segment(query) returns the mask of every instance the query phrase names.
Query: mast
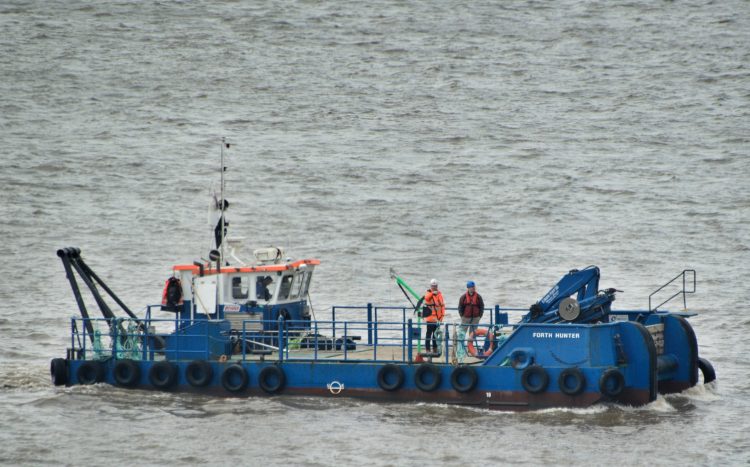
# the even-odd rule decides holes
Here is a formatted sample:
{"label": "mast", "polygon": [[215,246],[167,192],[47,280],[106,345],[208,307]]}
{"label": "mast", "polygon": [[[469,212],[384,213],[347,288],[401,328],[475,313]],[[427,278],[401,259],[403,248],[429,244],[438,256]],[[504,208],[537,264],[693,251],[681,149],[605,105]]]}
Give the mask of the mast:
{"label": "mast", "polygon": [[224,161],[224,149],[231,146],[226,142],[226,138],[222,137],[221,142],[221,163],[220,186],[220,208],[221,212],[220,216],[220,234],[221,242],[219,250],[219,264],[224,263],[225,241],[226,232],[225,209],[225,173],[227,168]]}
{"label": "mast", "polygon": [[[221,273],[221,266],[224,262],[226,245],[226,227],[225,212],[227,203],[225,197],[225,176],[226,168],[224,158],[224,149],[230,146],[226,141],[226,137],[221,137],[221,147],[220,156],[221,160],[220,179],[220,198],[219,202],[220,214],[219,224],[220,232],[220,244],[218,248],[217,272]],[[221,301],[221,297],[220,290],[223,290],[224,284],[223,285],[224,275],[218,273],[215,291],[215,308],[214,313],[218,320]],[[210,314],[207,315],[210,320]]]}

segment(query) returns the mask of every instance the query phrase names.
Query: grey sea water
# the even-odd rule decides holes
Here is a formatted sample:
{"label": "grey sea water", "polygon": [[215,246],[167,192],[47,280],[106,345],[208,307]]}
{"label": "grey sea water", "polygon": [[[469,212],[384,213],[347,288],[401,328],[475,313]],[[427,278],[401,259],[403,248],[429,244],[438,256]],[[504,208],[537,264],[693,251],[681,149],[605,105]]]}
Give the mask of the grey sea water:
{"label": "grey sea water", "polygon": [[[0,228],[6,264],[0,292],[0,463],[11,465],[334,465],[492,465],[503,464],[746,465],[750,460],[749,346],[750,216],[750,6],[747,1],[386,2],[260,1],[191,2],[5,1],[0,4]],[[648,293],[686,268],[697,269],[697,293],[687,298],[702,355],[714,363],[719,381],[638,408],[602,407],[517,414],[441,406],[372,404],[343,399],[288,398],[227,400],[99,387],[54,388],[48,381],[48,359],[65,355],[70,317],[78,313],[55,249],[78,245],[90,264],[135,311],[156,302],[172,265],[205,257],[209,240],[206,213],[209,186],[218,180],[219,138],[230,140],[228,183],[232,234],[246,236],[248,248],[282,244],[292,256],[320,258],[311,296],[319,318],[334,304],[405,304],[387,273],[392,266],[416,286],[437,277],[449,303],[457,302],[466,279],[475,280],[487,303],[525,307],[537,300],[569,269],[595,264],[602,269],[602,286],[619,288],[617,308],[646,308]]]}

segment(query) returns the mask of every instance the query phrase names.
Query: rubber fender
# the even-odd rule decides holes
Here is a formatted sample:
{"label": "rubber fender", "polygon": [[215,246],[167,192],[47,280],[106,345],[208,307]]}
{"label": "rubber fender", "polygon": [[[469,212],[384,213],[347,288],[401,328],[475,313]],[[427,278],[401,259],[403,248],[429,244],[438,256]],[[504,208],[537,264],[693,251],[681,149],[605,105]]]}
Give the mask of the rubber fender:
{"label": "rubber fender", "polygon": [[697,338],[694,330],[686,318],[678,315],[668,315],[664,320],[666,333],[666,326],[668,326],[671,321],[676,321],[682,329],[684,333],[684,338],[687,342],[688,348],[688,359],[686,367],[692,369],[689,374],[689,383],[691,387],[698,383],[698,349]]}
{"label": "rubber fender", "polygon": [[126,387],[133,387],[138,384],[140,377],[140,368],[137,362],[129,359],[122,360],[118,360],[115,364],[113,371],[113,376],[116,383],[121,386]]}
{"label": "rubber fender", "polygon": [[194,387],[202,387],[209,384],[213,376],[213,370],[210,364],[203,360],[194,360],[187,365],[185,372],[185,378],[190,385]]}
{"label": "rubber fender", "polygon": [[546,370],[542,366],[534,364],[536,365],[531,365],[525,368],[521,376],[521,382],[524,389],[531,394],[538,394],[544,392],[547,388],[549,384],[549,376]]}
{"label": "rubber fender", "polygon": [[415,384],[421,391],[430,392],[436,389],[441,384],[441,373],[438,367],[432,364],[425,363],[419,366],[415,372]]}
{"label": "rubber fender", "polygon": [[464,393],[470,392],[476,387],[478,380],[477,372],[474,368],[467,366],[457,366],[451,373],[451,384],[454,389],[459,392]]}
{"label": "rubber fender", "polygon": [[560,374],[558,380],[558,386],[562,392],[570,396],[574,396],[580,394],[584,390],[586,383],[585,376],[581,370],[573,367],[564,369]]}
{"label": "rubber fender", "polygon": [[229,392],[239,392],[247,387],[249,380],[248,374],[244,367],[238,364],[232,364],[225,369],[222,374],[221,379],[222,386]]}
{"label": "rubber fender", "polygon": [[51,360],[50,365],[50,371],[51,381],[53,385],[57,386],[61,386],[67,384],[68,380],[67,375],[68,371],[67,364],[67,360],[60,358],[56,358]]}
{"label": "rubber fender", "polygon": [[648,364],[647,368],[649,373],[649,401],[657,400],[658,385],[657,351],[653,337],[647,329],[646,326],[638,322],[628,321],[621,324],[624,327],[633,327],[640,334],[648,354]]}
{"label": "rubber fender", "polygon": [[522,370],[532,364],[534,360],[535,353],[534,348],[522,347],[513,349],[508,356],[512,367],[516,369]]}
{"label": "rubber fender", "polygon": [[625,378],[618,368],[609,368],[603,372],[599,380],[599,388],[602,394],[609,397],[615,397],[621,394],[625,386]]}
{"label": "rubber fender", "polygon": [[176,365],[167,361],[160,361],[153,364],[149,371],[148,378],[153,386],[159,389],[170,389],[177,381],[178,373],[178,369]]}
{"label": "rubber fender", "polygon": [[258,378],[258,383],[262,390],[270,394],[279,392],[285,386],[285,373],[281,368],[275,365],[264,367],[260,372]]}
{"label": "rubber fender", "polygon": [[714,369],[711,363],[706,359],[699,357],[698,360],[698,367],[703,375],[704,384],[710,383],[716,379],[716,374]]}
{"label": "rubber fender", "polygon": [[657,373],[660,374],[668,373],[674,371],[678,368],[678,362],[677,358],[672,353],[667,355],[661,355],[657,356]]}
{"label": "rubber fender", "polygon": [[379,369],[377,376],[377,383],[380,388],[386,391],[396,391],[403,385],[404,379],[404,373],[400,366],[393,364],[387,364]]}
{"label": "rubber fender", "polygon": [[92,360],[83,362],[79,367],[76,374],[79,384],[86,385],[96,384],[103,381],[105,371],[102,362]]}

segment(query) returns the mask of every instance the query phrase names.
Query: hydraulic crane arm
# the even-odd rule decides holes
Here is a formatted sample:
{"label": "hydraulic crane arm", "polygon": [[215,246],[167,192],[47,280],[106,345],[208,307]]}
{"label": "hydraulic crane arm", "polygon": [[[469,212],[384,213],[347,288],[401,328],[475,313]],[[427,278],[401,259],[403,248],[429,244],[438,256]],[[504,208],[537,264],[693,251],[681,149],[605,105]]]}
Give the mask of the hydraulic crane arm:
{"label": "hydraulic crane arm", "polygon": [[611,304],[615,297],[616,289],[598,290],[600,275],[599,267],[590,266],[581,270],[571,270],[539,301],[531,306],[529,313],[523,318],[521,322],[546,323],[553,323],[562,321],[583,323],[596,321],[601,319],[609,313]]}

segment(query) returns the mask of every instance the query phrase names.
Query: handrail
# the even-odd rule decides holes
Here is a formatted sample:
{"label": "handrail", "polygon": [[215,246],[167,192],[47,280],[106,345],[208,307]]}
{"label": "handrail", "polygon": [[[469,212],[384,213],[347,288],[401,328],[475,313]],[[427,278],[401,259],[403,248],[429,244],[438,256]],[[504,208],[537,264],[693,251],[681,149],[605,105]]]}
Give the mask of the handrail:
{"label": "handrail", "polygon": [[[303,334],[288,327],[294,321],[279,320],[278,330],[257,332],[247,326],[258,320],[243,320],[242,330],[220,331],[223,337],[213,335],[203,328],[191,329],[180,326],[176,319],[151,319],[146,322],[147,326],[135,329],[114,327],[113,333],[102,333],[103,342],[92,339],[97,344],[89,344],[87,337],[88,328],[75,325],[84,318],[71,317],[71,351],[86,359],[91,359],[90,350],[103,353],[94,358],[134,359],[145,361],[152,361],[164,358],[168,360],[203,359],[217,358],[220,352],[214,344],[231,344],[241,343],[241,350],[228,351],[239,354],[242,362],[248,361],[248,344],[269,350],[278,355],[278,361],[320,359],[319,352],[333,350],[340,355],[325,355],[326,360],[352,361],[352,354],[361,350],[354,344],[359,334],[372,330],[381,334],[377,342],[362,345],[372,349],[372,361],[414,361],[417,344],[425,335],[419,331],[429,323],[416,323],[409,319],[405,321],[352,321],[315,320],[310,330]],[[448,338],[451,326],[455,333],[460,324],[443,323],[442,361],[448,364],[454,355],[451,351],[455,345],[464,345]],[[161,337],[170,337],[169,348],[156,348],[154,338]],[[174,323],[174,330],[156,330],[150,325],[160,323]],[[125,348],[119,342],[122,337],[137,339],[137,345]],[[336,338],[318,333],[333,330],[334,324],[344,333]],[[212,322],[209,320],[197,320],[192,323],[200,326]],[[108,321],[103,318],[87,318],[92,323]],[[122,323],[130,323],[135,321],[125,318]],[[76,336],[80,344],[76,343]]]}
{"label": "handrail", "polygon": [[[649,312],[656,311],[661,306],[672,300],[674,298],[681,294],[683,295],[683,309],[687,309],[686,298],[686,294],[695,293],[696,289],[696,271],[692,269],[685,269],[685,270],[650,294],[648,298],[649,302]],[[652,298],[653,296],[680,278],[682,278],[682,289],[675,293],[659,304],[654,307],[651,306]],[[687,277],[687,273],[692,273],[692,290],[687,290],[686,288],[688,284]]]}

